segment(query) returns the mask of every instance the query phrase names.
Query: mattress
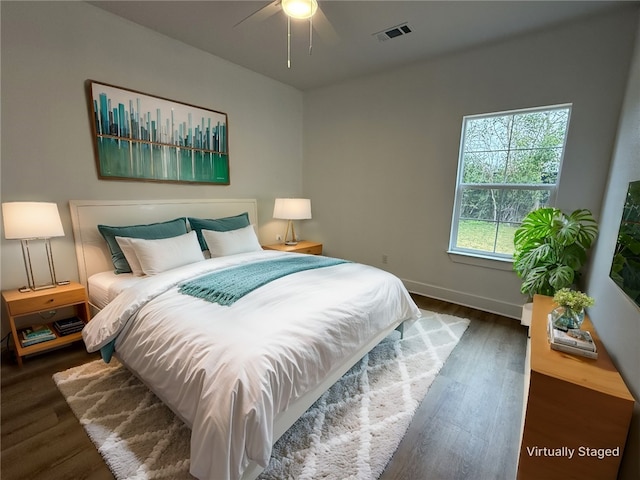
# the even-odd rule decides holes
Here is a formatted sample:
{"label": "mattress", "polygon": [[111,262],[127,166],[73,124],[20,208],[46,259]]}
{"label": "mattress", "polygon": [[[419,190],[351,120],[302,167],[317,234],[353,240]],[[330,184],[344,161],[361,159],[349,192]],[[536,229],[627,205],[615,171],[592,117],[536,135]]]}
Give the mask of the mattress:
{"label": "mattress", "polygon": [[117,274],[113,271],[106,271],[92,275],[88,280],[88,294],[90,303],[99,309],[103,308],[114,299],[125,289],[135,284],[144,279],[144,277],[136,277],[131,273]]}

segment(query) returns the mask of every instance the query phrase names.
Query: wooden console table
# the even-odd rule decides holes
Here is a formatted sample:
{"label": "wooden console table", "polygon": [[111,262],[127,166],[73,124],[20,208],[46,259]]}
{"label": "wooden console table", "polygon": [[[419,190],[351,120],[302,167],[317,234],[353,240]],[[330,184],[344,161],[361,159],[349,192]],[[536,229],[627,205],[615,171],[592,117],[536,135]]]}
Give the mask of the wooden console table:
{"label": "wooden console table", "polygon": [[555,306],[551,297],[536,295],[534,300],[529,349],[525,375],[525,405],[523,429],[518,469],[518,480],[579,478],[616,479],[627,436],[634,404],[633,398],[599,338],[590,320],[586,317],[581,329],[590,331],[597,345],[598,356],[596,360],[552,350],[547,339],[547,315]]}

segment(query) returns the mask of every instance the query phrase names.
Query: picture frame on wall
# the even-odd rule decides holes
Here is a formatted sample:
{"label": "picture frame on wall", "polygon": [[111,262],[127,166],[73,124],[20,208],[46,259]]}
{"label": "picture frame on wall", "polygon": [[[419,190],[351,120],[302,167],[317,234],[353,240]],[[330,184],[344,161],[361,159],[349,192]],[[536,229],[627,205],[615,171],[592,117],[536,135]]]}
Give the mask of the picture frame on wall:
{"label": "picture frame on wall", "polygon": [[640,180],[629,183],[618,234],[616,247],[614,253],[610,274],[611,279],[640,307]]}
{"label": "picture frame on wall", "polygon": [[225,113],[88,79],[87,88],[97,171],[99,179],[230,185],[228,141],[228,119]]}

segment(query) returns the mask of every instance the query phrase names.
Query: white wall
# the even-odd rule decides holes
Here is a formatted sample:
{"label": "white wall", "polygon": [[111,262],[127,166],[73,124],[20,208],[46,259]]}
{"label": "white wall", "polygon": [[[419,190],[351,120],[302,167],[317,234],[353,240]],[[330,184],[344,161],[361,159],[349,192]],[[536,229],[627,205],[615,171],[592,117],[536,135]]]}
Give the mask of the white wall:
{"label": "white wall", "polygon": [[[640,308],[626,296],[618,286],[610,279],[609,274],[627,190],[629,182],[640,180],[640,29],[639,29],[630,73],[609,177],[603,204],[599,236],[595,248],[587,288],[588,293],[596,299],[596,303],[589,311],[593,323],[636,400],[640,399]],[[633,420],[626,451],[636,453],[625,455],[620,479],[640,479],[640,458],[637,454],[640,450],[640,405],[637,401]]]}
{"label": "white wall", "polygon": [[[263,242],[274,243],[276,233],[283,233],[285,225],[271,219],[274,196],[301,194],[302,184],[302,94],[297,90],[119,18],[83,2],[1,2],[2,36],[2,164],[1,201],[53,201],[58,203],[66,236],[52,240],[58,279],[78,279],[68,203],[69,199],[210,198],[258,198],[260,234]],[[228,113],[231,184],[227,186],[192,185],[98,180],[93,150],[85,82],[91,79]],[[2,238],[2,288],[15,288],[27,283],[18,242]]]}
{"label": "white wall", "polygon": [[[306,227],[309,235],[325,243],[326,252],[385,268],[400,276],[413,291],[518,318],[524,298],[519,292],[520,282],[507,263],[499,269],[457,263],[446,253],[450,229],[462,119],[464,115],[573,102],[573,110],[557,204],[562,209],[588,208],[599,215],[629,65],[637,19],[636,8],[532,34],[305,93],[304,100],[304,193],[313,200],[314,218]],[[388,264],[382,264],[382,254],[388,255]]]}

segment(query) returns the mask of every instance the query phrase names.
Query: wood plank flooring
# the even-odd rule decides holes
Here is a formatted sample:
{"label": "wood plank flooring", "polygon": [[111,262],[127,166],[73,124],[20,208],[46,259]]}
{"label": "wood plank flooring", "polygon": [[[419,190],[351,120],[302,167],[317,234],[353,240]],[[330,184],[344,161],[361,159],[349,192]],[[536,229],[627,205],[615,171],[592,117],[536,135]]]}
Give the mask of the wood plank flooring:
{"label": "wood plank flooring", "polygon": [[[380,480],[514,479],[521,417],[526,330],[514,320],[447,303],[416,296],[416,303],[422,308],[472,319],[469,328],[432,385],[413,420],[405,437]],[[61,480],[78,479],[101,480],[114,478],[57,389],[51,377],[56,372],[99,358],[96,354],[87,354],[81,342],[55,351],[25,359],[24,368],[19,368],[5,350],[2,355],[1,378],[1,394],[0,477],[4,480]]]}
{"label": "wood plank flooring", "polygon": [[472,319],[467,330],[429,389],[396,453],[379,480],[492,480],[515,480],[519,447],[527,331],[518,321],[496,315],[421,297],[414,297],[420,308]]}

